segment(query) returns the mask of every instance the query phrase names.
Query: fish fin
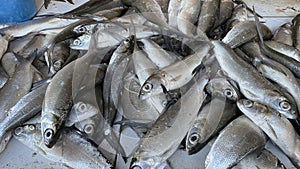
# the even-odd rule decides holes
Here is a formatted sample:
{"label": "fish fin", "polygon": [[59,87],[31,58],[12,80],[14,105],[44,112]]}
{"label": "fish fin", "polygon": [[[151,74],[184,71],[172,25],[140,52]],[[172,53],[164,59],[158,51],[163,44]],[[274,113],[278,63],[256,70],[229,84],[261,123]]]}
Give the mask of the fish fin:
{"label": "fish fin", "polygon": [[255,11],[254,5],[253,7],[253,12],[255,20],[257,32],[259,37],[260,43],[262,45],[264,45],[263,34],[261,26],[259,21],[259,17],[258,19],[256,12]]}
{"label": "fish fin", "polygon": [[111,126],[108,126],[110,129],[111,130],[109,134],[105,135],[104,136],[107,141],[117,152],[118,154],[119,152],[122,156],[124,161],[127,160],[123,158],[127,155],[126,154],[125,151],[119,140],[119,139],[114,132],[110,127]]}
{"label": "fish fin", "polygon": [[197,74],[200,70],[204,68],[204,65],[202,63],[196,67],[192,72],[192,76],[193,75]]}
{"label": "fish fin", "polygon": [[267,124],[272,133],[275,137],[277,140],[278,137],[275,131],[271,125],[267,122],[266,124]]}
{"label": "fish fin", "polygon": [[73,0],[67,0],[69,3],[74,5],[74,4]]}

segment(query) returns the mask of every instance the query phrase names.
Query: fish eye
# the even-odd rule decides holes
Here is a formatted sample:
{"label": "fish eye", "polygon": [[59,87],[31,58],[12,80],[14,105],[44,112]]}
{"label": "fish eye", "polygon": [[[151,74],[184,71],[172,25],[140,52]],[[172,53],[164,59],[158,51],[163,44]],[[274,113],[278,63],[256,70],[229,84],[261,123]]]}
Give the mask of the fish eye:
{"label": "fish eye", "polygon": [[80,32],[86,32],[87,31],[86,27],[82,26],[84,27],[81,27],[77,30]]}
{"label": "fish eye", "polygon": [[149,83],[147,83],[143,86],[142,90],[143,88],[143,91],[148,92],[150,92],[152,89],[153,85]]}
{"label": "fish eye", "polygon": [[30,129],[31,131],[35,130],[35,126],[33,125],[29,125],[28,129],[29,127],[29,131]]}
{"label": "fish eye", "polygon": [[163,106],[166,106],[168,102],[169,101],[164,100],[162,103]]}
{"label": "fish eye", "polygon": [[74,45],[80,45],[81,43],[81,41],[79,39],[75,39],[73,42]]}
{"label": "fish eye", "polygon": [[142,167],[138,165],[134,165],[134,166],[130,168],[132,169],[142,169]]}
{"label": "fish eye", "polygon": [[92,134],[94,130],[94,126],[92,124],[88,124],[84,126],[84,132],[88,134]]}
{"label": "fish eye", "polygon": [[16,128],[14,132],[16,135],[20,135],[23,131],[23,128],[21,127],[17,127],[19,128]]}
{"label": "fish eye", "polygon": [[128,39],[127,37],[124,41],[124,44],[128,44],[130,41],[129,37]]}
{"label": "fish eye", "polygon": [[53,67],[57,70],[60,70],[62,66],[62,61],[58,61],[60,60],[56,61],[55,61],[53,65],[55,66]]}
{"label": "fish eye", "polygon": [[51,129],[47,129],[44,134],[45,139],[47,139],[47,140],[52,138],[54,134],[54,131]]}
{"label": "fish eye", "polygon": [[287,110],[286,111],[291,109],[291,105],[286,101],[281,101],[279,104],[279,105],[283,110]]}
{"label": "fish eye", "polygon": [[80,112],[84,112],[87,111],[87,105],[84,103],[80,103],[78,107],[78,109]]}
{"label": "fish eye", "polygon": [[231,98],[233,95],[233,93],[231,89],[225,89],[224,91],[224,95],[229,98]]}
{"label": "fish eye", "polygon": [[194,145],[195,144],[197,143],[200,137],[199,134],[195,133],[193,133],[189,138],[189,142]]}
{"label": "fish eye", "polygon": [[252,107],[253,106],[253,102],[249,100],[243,100],[243,105],[248,108]]}

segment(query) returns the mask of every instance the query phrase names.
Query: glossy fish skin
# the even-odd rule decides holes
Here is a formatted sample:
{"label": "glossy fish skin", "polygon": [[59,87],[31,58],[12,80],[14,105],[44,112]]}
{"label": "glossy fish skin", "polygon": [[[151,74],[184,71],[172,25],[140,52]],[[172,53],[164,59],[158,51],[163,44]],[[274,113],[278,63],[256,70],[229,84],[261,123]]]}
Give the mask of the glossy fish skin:
{"label": "glossy fish skin", "polygon": [[17,128],[14,132],[14,137],[21,142],[30,148],[38,152],[43,156],[49,160],[62,163],[69,167],[74,168],[80,168],[84,169],[97,168],[109,169],[111,166],[98,150],[81,135],[77,131],[70,129],[66,129],[62,132],[62,136],[55,145],[51,148],[49,148],[43,144],[43,139],[41,133],[41,128],[40,124],[29,124]]}
{"label": "glossy fish skin", "polygon": [[189,154],[193,153],[194,151],[198,151],[200,146],[206,142],[214,133],[218,126],[224,112],[226,103],[224,98],[218,99],[220,98],[213,98],[210,102],[205,105],[199,113],[187,135],[186,144],[186,149],[188,150]]}
{"label": "glossy fish skin", "polygon": [[0,60],[6,51],[8,47],[8,42],[9,44],[8,39],[9,39],[8,36],[1,36],[0,34]]}
{"label": "glossy fish skin", "polygon": [[265,144],[267,139],[265,135],[262,130],[251,121],[251,120],[244,116],[240,116],[240,117],[234,120],[222,130],[213,145],[206,159],[205,165],[205,169],[225,169],[230,168],[234,166],[246,156],[257,149],[262,148]]}
{"label": "glossy fish skin", "polygon": [[19,100],[20,99],[30,91],[32,83],[33,77],[33,72],[31,66],[32,61],[36,58],[37,53],[34,51],[29,55],[27,59],[24,58],[20,56],[16,55],[20,63],[17,66],[14,73],[5,84],[1,90],[0,91],[0,108],[1,112],[0,117],[0,121],[2,121],[5,117],[8,112],[9,109],[16,104]]}
{"label": "glossy fish skin", "polygon": [[0,65],[0,91],[1,89],[5,84],[8,80],[9,78],[8,74],[7,73],[4,69],[2,65]]}
{"label": "glossy fish skin", "polygon": [[127,5],[130,5],[137,8],[142,14],[145,18],[154,23],[160,26],[167,27],[168,27],[167,21],[165,16],[162,11],[161,7],[159,5],[156,0],[123,0],[121,1]]}
{"label": "glossy fish skin", "polygon": [[[115,109],[115,104],[114,106],[113,98],[111,95],[112,92],[117,94],[117,97],[119,93],[116,91],[112,91],[112,86],[113,82],[118,83],[114,85],[120,85],[119,83],[121,82],[113,81],[112,82],[113,76],[123,60],[128,63],[129,59],[130,56],[133,51],[135,36],[130,36],[120,43],[120,44],[111,57],[107,69],[104,79],[103,86],[103,97],[104,115],[104,119],[108,119],[109,123],[112,123],[114,118],[115,114],[112,109]],[[116,74],[122,79],[123,77],[121,73]],[[124,73],[124,71],[125,67],[126,69],[126,63],[123,70],[118,69]]]}
{"label": "glossy fish skin", "polygon": [[239,95],[241,95],[238,89],[233,85],[231,83],[226,77],[215,77],[209,81],[206,87],[206,91],[211,95],[215,97],[219,97],[226,98],[234,102],[236,102],[241,96]]}
{"label": "glossy fish skin", "polygon": [[199,29],[206,33],[214,26],[215,20],[217,18],[215,18],[221,2],[221,0],[204,0],[203,4],[201,7],[201,11],[199,16],[198,21],[197,29]]}
{"label": "glossy fish skin", "polygon": [[290,23],[286,23],[284,24],[277,29],[274,34],[272,40],[276,41],[280,43],[287,44],[285,45],[293,46],[292,32],[291,28],[291,24]]}
{"label": "glossy fish skin", "polygon": [[160,69],[170,65],[171,64],[172,64],[179,60],[176,57],[172,56],[160,47],[160,46],[150,39],[143,39],[139,40],[143,43],[143,49],[151,61]]}
{"label": "glossy fish skin", "polygon": [[293,42],[293,46],[299,50],[300,50],[300,14],[299,14],[295,16],[292,21],[293,25],[292,26],[292,34]]}
{"label": "glossy fish skin", "polygon": [[61,128],[62,128],[67,117],[72,104],[72,85],[73,73],[76,62],[75,60],[67,65],[62,69],[56,73],[52,80],[47,88],[44,99],[42,108],[41,125],[43,140],[45,145],[50,148],[55,144],[60,134]]}
{"label": "glossy fish skin", "polygon": [[17,23],[11,26],[1,29],[0,28],[0,33],[6,35],[11,36],[15,38],[24,36],[30,33],[35,32],[41,31],[46,29],[61,28],[73,23],[79,21],[79,19],[66,19],[60,18],[53,16],[49,17],[48,17],[31,20],[19,23]]}
{"label": "glossy fish skin", "polygon": [[231,169],[246,169],[250,168],[269,169],[285,169],[285,167],[280,163],[279,159],[270,152],[264,149],[263,150],[258,152],[254,152],[248,155],[243,159],[235,166]]}
{"label": "glossy fish skin", "polygon": [[211,48],[211,45],[207,43],[204,43],[200,48],[196,50],[194,54],[191,55],[164,68],[159,70],[150,76],[142,86],[141,90],[140,91],[140,97],[141,99],[145,99],[158,94],[163,93],[163,91],[161,85],[162,85],[168,90],[172,90],[177,89],[183,86],[188,83],[188,82],[194,78],[194,70],[201,64],[204,57],[207,56]]}
{"label": "glossy fish skin", "polygon": [[4,120],[0,122],[0,140],[2,140],[5,133],[11,130],[21,124],[25,122],[34,116],[41,111],[42,107],[42,104],[44,97],[45,92],[49,82],[44,82],[46,83],[30,92],[19,100],[16,105],[13,106],[9,111],[6,118],[4,118]]}
{"label": "glossy fish skin", "polygon": [[207,77],[204,76],[198,80],[175,104],[171,106],[161,115],[142,139],[140,145],[136,151],[133,157],[132,163],[130,168],[138,167],[144,169],[154,169],[170,157],[176,150],[180,144],[186,133],[191,126],[193,119],[195,119],[202,103],[206,97],[204,91],[203,93],[204,88],[208,81]]}
{"label": "glossy fish skin", "polygon": [[[231,48],[235,48],[256,38],[258,38],[255,22],[256,21],[244,21],[246,22],[241,22],[235,25],[226,35],[222,40],[225,44],[228,44]],[[272,37],[272,33],[271,31],[268,27],[263,24],[261,24],[264,37],[264,39],[269,39]]]}
{"label": "glossy fish skin", "polygon": [[248,20],[248,13],[246,8],[242,5],[238,5],[236,6],[235,6],[234,10],[233,10],[231,18],[226,22],[226,30],[228,30],[228,31],[234,27],[236,25],[241,22],[249,21]]}
{"label": "glossy fish skin", "polygon": [[213,28],[214,29],[223,24],[232,16],[232,14],[234,7],[234,2],[233,4],[232,0],[221,0],[220,2],[220,6],[219,13],[216,13],[216,17]]}
{"label": "glossy fish skin", "polygon": [[155,121],[159,116],[159,113],[151,103],[149,99],[142,100],[138,98],[139,94],[140,86],[139,81],[135,76],[134,74],[129,74],[125,76],[124,81],[123,91],[120,94],[120,100],[121,106],[118,106],[118,111],[122,112],[123,115],[126,119],[139,122],[146,123]]}
{"label": "glossy fish skin", "polygon": [[86,34],[82,34],[84,35],[80,36],[73,41],[70,45],[70,48],[76,50],[88,50],[90,41],[91,39],[90,35],[91,36],[92,35]]}
{"label": "glossy fish skin", "polygon": [[182,0],[170,0],[168,8],[168,24],[172,27],[176,29],[178,28],[178,26],[177,19],[181,3]]}
{"label": "glossy fish skin", "polygon": [[278,65],[273,65],[280,69],[284,71],[284,72],[277,70],[271,66],[270,65],[262,64],[258,64],[257,68],[266,78],[270,79],[278,84],[283,88],[287,90],[293,97],[295,101],[298,108],[298,113],[300,109],[300,96],[297,94],[300,93],[300,87],[296,79],[292,73],[291,71],[290,71],[285,67],[281,65],[277,64]]}
{"label": "glossy fish skin", "polygon": [[294,59],[295,60],[299,62],[300,62],[300,50],[297,49],[291,46],[286,45],[275,41],[266,41],[263,43],[268,46],[274,50],[287,56]]}
{"label": "glossy fish skin", "polygon": [[233,80],[237,82],[241,92],[246,98],[265,104],[277,110],[286,117],[294,120],[297,116],[295,110],[292,109],[287,99],[267,80],[261,75],[259,73],[254,67],[237,56],[233,50],[227,45],[222,42],[218,41],[212,41],[212,43],[215,47],[214,48],[215,55],[223,71]]}
{"label": "glossy fish skin", "polygon": [[[198,16],[200,12],[201,7],[201,3],[200,0],[181,0],[180,3],[180,5],[178,7],[178,13],[177,20],[178,30],[190,37],[194,35],[196,32],[196,28],[195,23],[197,22]],[[177,17],[175,16],[174,16],[172,17]]]}
{"label": "glossy fish skin", "polygon": [[249,100],[243,99],[239,100],[237,104],[240,110],[248,117],[267,134],[272,141],[291,159],[297,167],[300,167],[300,138],[292,125],[289,120],[283,117],[280,117],[276,111],[256,102],[251,101]]}

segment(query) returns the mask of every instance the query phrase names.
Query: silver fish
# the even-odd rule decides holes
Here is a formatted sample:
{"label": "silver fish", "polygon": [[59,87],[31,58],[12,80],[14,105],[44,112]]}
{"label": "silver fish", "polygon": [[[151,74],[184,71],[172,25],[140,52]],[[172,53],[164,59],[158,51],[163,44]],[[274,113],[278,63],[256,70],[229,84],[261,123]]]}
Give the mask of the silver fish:
{"label": "silver fish", "polygon": [[84,169],[97,168],[109,169],[111,166],[98,150],[89,142],[81,135],[76,131],[69,129],[64,129],[62,136],[55,145],[51,148],[49,148],[43,144],[43,139],[40,124],[29,124],[24,126],[16,128],[14,132],[14,137],[21,142],[30,148],[36,151],[49,160],[62,163],[72,168],[80,168]]}
{"label": "silver fish", "polygon": [[272,141],[292,160],[297,167],[300,167],[300,138],[292,125],[289,120],[283,117],[280,117],[276,111],[256,102],[251,101],[249,100],[243,99],[239,100],[237,104],[240,110],[248,117],[267,134]]}
{"label": "silver fish", "polygon": [[282,25],[275,31],[275,32],[272,39],[273,40],[278,42],[281,43],[291,46],[293,46],[292,32],[291,28],[291,24],[290,23],[286,23]]}
{"label": "silver fish", "polygon": [[263,103],[277,110],[282,114],[288,118],[294,119],[297,117],[295,110],[293,110],[288,101],[272,84],[261,75],[258,72],[254,67],[243,60],[237,56],[233,50],[227,45],[222,42],[218,41],[214,41],[211,43],[215,46],[214,51],[217,59],[223,71],[227,73],[230,78],[237,82],[241,92],[246,98],[259,102]]}
{"label": "silver fish", "polygon": [[177,89],[183,86],[193,79],[195,71],[196,68],[201,64],[204,57],[207,56],[211,48],[210,44],[206,43],[204,43],[200,48],[195,51],[195,53],[187,57],[180,61],[178,61],[152,74],[146,81],[142,86],[141,90],[140,91],[140,97],[141,99],[145,99],[150,97],[154,95],[157,95],[164,92],[163,91],[161,85],[162,85],[168,90],[172,90]]}
{"label": "silver fish", "polygon": [[206,159],[205,166],[206,169],[225,169],[230,168],[234,166],[246,156],[257,149],[263,147],[267,139],[265,135],[261,129],[253,123],[252,124],[251,120],[244,116],[240,116],[240,117],[234,120],[228,125],[227,125],[219,135],[213,145]]}
{"label": "silver fish", "polygon": [[243,159],[235,166],[231,169],[246,169],[250,168],[269,169],[285,169],[285,168],[275,156],[270,152],[264,149],[264,150],[258,152],[254,152],[248,155]]}

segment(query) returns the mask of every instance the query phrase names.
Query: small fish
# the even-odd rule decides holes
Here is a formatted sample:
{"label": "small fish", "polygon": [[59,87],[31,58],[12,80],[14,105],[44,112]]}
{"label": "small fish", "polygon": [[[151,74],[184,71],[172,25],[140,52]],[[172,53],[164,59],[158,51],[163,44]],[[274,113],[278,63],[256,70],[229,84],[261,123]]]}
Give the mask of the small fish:
{"label": "small fish", "polygon": [[251,65],[237,56],[233,50],[227,45],[222,42],[218,41],[213,41],[212,43],[215,47],[214,49],[215,55],[222,69],[232,80],[236,81],[239,87],[242,94],[247,98],[267,105],[279,111],[283,115],[288,118],[293,119],[297,117],[294,109],[292,109],[291,105],[286,97],[285,97],[277,90],[273,84],[266,79]]}
{"label": "small fish", "polygon": [[283,117],[279,116],[276,111],[256,102],[244,99],[242,99],[237,102],[237,104],[240,110],[268,135],[271,140],[291,159],[298,168],[300,167],[300,137],[296,132],[289,120]]}
{"label": "small fish", "polygon": [[0,117],[0,122],[4,119],[10,108],[14,106],[19,100],[20,99],[30,91],[33,79],[33,72],[31,66],[31,64],[36,57],[37,55],[36,50],[30,54],[26,59],[21,56],[17,54],[15,54],[19,62],[19,63],[15,69],[15,71],[13,74],[5,84],[0,91],[0,108],[1,112]]}
{"label": "small fish", "polygon": [[161,85],[162,85],[168,90],[172,90],[177,89],[183,86],[193,79],[196,70],[201,64],[204,57],[207,56],[211,48],[210,44],[209,43],[205,43],[195,51],[195,53],[187,57],[168,66],[153,73],[146,81],[142,86],[141,90],[140,91],[140,97],[141,99],[145,99],[158,94],[163,93],[163,91]]}
{"label": "small fish", "polygon": [[0,36],[0,60],[5,53],[8,47],[9,40],[8,42],[9,37],[7,36]]}
{"label": "small fish", "polygon": [[207,77],[203,76],[202,78],[195,82],[191,88],[173,105],[172,105],[159,117],[146,134],[141,140],[140,144],[138,148],[134,153],[130,168],[149,168],[154,169],[169,158],[176,150],[185,136],[188,130],[191,126],[192,121],[196,118],[198,112],[206,96],[203,90],[208,81]]}
{"label": "small fish", "polygon": [[275,31],[275,32],[272,39],[273,40],[277,42],[285,44],[291,46],[293,46],[292,32],[291,28],[291,24],[290,23],[286,23],[282,25]]}
{"label": "small fish", "polygon": [[212,147],[206,158],[205,167],[207,169],[225,169],[230,168],[234,166],[239,162],[246,156],[256,150],[264,146],[266,142],[267,138],[261,129],[257,126],[249,119],[245,116],[241,116],[234,120],[228,125],[223,129],[212,146]]}
{"label": "small fish", "polygon": [[235,166],[231,169],[246,169],[250,168],[267,169],[285,169],[284,165],[279,161],[279,159],[270,152],[264,149],[263,150],[258,152],[254,152],[248,155],[244,158]]}
{"label": "small fish", "polygon": [[[258,35],[257,33],[255,21],[244,21],[246,22],[241,22],[235,25],[226,35],[221,41],[227,44],[232,48],[235,48],[256,38],[257,39],[258,39]],[[264,24],[260,24],[262,28],[263,34],[264,35],[263,38],[269,40],[267,39],[271,39],[272,35],[272,33],[270,29],[265,25]]]}
{"label": "small fish", "polygon": [[[203,32],[208,33],[214,25],[217,13],[219,10],[220,5],[221,1],[222,0],[204,0],[202,3],[200,15],[199,15],[197,28],[203,31]],[[199,1],[198,2],[199,4]]]}
{"label": "small fish", "polygon": [[299,62],[300,62],[300,50],[297,49],[291,46],[281,43],[274,41],[264,41],[265,45],[266,45],[274,50],[287,56],[294,59],[295,60]]}
{"label": "small fish", "polygon": [[43,138],[40,124],[29,124],[16,128],[14,132],[14,137],[22,143],[27,146],[33,150],[38,152],[44,157],[52,161],[63,163],[65,165],[72,168],[80,168],[85,169],[96,168],[111,169],[111,164],[103,156],[97,149],[96,147],[86,140],[83,136],[79,134],[76,130],[68,129],[67,128],[63,130],[62,135],[56,144],[51,148],[49,148],[43,144]]}

